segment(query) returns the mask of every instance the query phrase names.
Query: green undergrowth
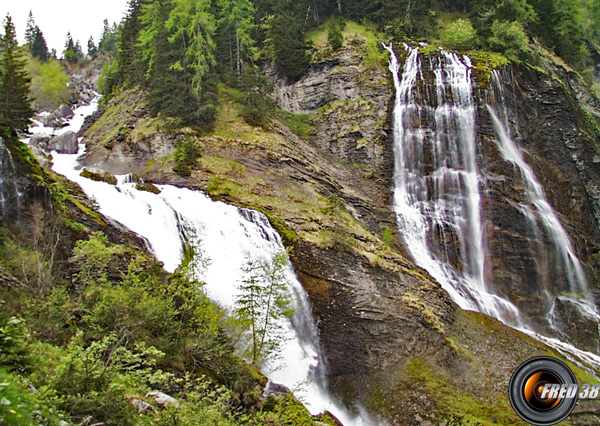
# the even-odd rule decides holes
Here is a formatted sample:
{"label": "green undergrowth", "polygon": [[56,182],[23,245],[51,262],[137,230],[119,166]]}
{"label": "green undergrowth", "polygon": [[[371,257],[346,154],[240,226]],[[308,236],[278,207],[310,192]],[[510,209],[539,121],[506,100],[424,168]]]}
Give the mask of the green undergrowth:
{"label": "green undergrowth", "polygon": [[515,424],[516,425],[526,425],[526,422],[518,421],[510,405],[506,394],[492,402],[479,400],[472,395],[452,385],[450,381],[442,375],[438,369],[421,359],[415,358],[407,363],[402,385],[406,386],[405,391],[415,391],[426,394],[429,400],[433,402],[438,417],[444,419],[450,425],[486,426]]}
{"label": "green undergrowth", "polygon": [[[367,23],[362,24],[352,21],[346,21],[342,31],[343,41],[343,47],[352,49],[362,57],[362,66],[367,69],[380,67],[386,65],[384,52],[380,42],[386,40],[382,34],[377,32],[373,26]],[[307,42],[311,45],[314,51],[312,57],[312,61],[317,63],[335,57],[336,51],[328,42],[329,20],[319,26],[308,31],[306,37]]]}
{"label": "green undergrowth", "polygon": [[[34,421],[55,426],[62,419],[73,425],[86,418],[109,425],[212,425],[315,424],[312,416],[292,395],[266,398],[260,395],[267,378],[236,355],[235,344],[229,335],[238,335],[240,325],[213,304],[200,289],[201,284],[188,275],[186,263],[173,274],[167,275],[156,260],[135,248],[110,242],[104,234],[97,232],[75,243],[70,260],[73,270],[71,281],[62,279],[59,273],[37,278],[45,281],[44,285],[33,288],[39,266],[48,269],[50,260],[45,250],[31,244],[29,235],[16,241],[6,233],[0,244],[0,265],[30,285],[17,289],[0,288],[0,341],[0,418],[11,424],[30,424]],[[162,408],[146,394],[151,391],[165,392],[176,399],[177,406]],[[134,399],[155,405],[157,413],[135,414]]]}

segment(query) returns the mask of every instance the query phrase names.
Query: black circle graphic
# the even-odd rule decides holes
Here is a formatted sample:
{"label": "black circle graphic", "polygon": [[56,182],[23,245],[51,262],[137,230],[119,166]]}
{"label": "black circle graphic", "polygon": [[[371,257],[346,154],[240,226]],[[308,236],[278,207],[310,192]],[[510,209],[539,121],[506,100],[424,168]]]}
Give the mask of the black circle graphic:
{"label": "black circle graphic", "polygon": [[543,389],[545,384],[555,385],[577,385],[577,380],[569,367],[560,360],[550,357],[543,356],[530,359],[521,364],[512,375],[509,386],[509,400],[515,412],[525,421],[537,426],[549,426],[558,423],[566,418],[572,411],[576,404],[578,391],[572,398],[564,397],[542,398]]}

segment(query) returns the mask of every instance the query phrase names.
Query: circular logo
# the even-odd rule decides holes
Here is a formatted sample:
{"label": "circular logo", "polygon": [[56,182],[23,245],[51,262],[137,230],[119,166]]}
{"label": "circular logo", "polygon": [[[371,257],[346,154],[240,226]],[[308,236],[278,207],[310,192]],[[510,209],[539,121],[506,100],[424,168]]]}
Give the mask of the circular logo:
{"label": "circular logo", "polygon": [[547,426],[556,424],[563,420],[571,413],[577,402],[578,390],[577,380],[569,367],[560,360],[550,357],[543,356],[530,359],[521,364],[512,375],[509,386],[509,398],[514,411],[525,421],[537,426]]}

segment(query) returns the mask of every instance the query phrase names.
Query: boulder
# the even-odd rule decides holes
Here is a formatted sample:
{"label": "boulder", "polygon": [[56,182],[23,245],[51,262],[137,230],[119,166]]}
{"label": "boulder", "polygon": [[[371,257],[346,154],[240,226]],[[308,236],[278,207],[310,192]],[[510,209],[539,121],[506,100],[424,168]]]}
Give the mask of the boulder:
{"label": "boulder", "polygon": [[148,403],[137,398],[132,398],[131,400],[130,398],[130,403],[135,407],[138,414],[146,414],[150,412],[157,413],[157,411],[155,407]]}
{"label": "boulder", "polygon": [[29,144],[32,146],[39,146],[37,145],[47,146],[49,141],[53,138],[51,136],[43,133],[37,133],[31,136]]}
{"label": "boulder", "polygon": [[56,118],[60,118],[67,119],[71,118],[75,115],[74,114],[71,108],[65,104],[61,104],[58,109],[54,112],[56,114]]}
{"label": "boulder", "polygon": [[78,151],[78,139],[76,134],[72,131],[68,131],[50,140],[49,144],[49,148],[56,151],[60,153],[71,154],[76,154]]}
{"label": "boulder", "polygon": [[154,391],[147,394],[146,393],[146,397],[152,397],[156,402],[160,406],[164,408],[170,406],[179,407],[179,404],[176,399],[168,395],[158,391]]}

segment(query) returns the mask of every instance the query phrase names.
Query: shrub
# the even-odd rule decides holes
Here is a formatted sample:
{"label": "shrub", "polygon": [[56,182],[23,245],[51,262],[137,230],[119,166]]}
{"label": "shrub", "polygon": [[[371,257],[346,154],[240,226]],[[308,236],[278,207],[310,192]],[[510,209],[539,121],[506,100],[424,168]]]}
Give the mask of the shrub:
{"label": "shrub", "polygon": [[62,67],[58,61],[52,60],[45,62],[41,62],[37,59],[33,58],[29,61],[27,69],[32,78],[31,87],[31,95],[40,110],[50,111],[58,107],[60,104],[68,101],[70,96],[70,92],[67,86],[70,80],[69,76],[65,73]]}
{"label": "shrub", "polygon": [[342,32],[346,23],[340,19],[331,19],[328,24],[328,42],[334,51],[342,47],[343,43],[343,36]]}
{"label": "shrub", "polygon": [[528,37],[521,23],[516,21],[512,22],[498,20],[493,22],[491,30],[493,35],[488,40],[488,42],[493,49],[502,53],[512,58],[524,58],[528,52]]}
{"label": "shrub", "polygon": [[444,46],[453,50],[467,50],[475,48],[479,44],[476,31],[471,23],[468,19],[457,19],[457,20],[449,24],[442,34],[441,39]]}

